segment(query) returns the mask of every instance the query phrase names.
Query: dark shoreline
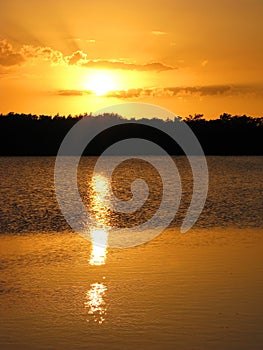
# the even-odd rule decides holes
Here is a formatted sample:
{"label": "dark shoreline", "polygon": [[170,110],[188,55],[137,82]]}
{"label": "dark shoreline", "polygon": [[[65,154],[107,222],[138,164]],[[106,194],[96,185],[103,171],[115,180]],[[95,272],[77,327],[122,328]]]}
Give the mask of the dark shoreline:
{"label": "dark shoreline", "polygon": [[[0,156],[56,156],[64,138],[72,127],[79,121],[84,118],[88,126],[96,136],[89,144],[83,152],[83,156],[99,156],[111,145],[124,139],[135,138],[145,139],[158,144],[169,154],[176,156],[185,154],[178,144],[162,130],[169,130],[176,129],[183,120],[179,117],[175,117],[174,120],[144,119],[135,120],[134,118],[127,120],[116,114],[104,114],[96,117],[86,114],[73,117],[36,115],[10,113],[6,115],[0,114]],[[263,117],[253,118],[245,115],[241,116],[234,116],[224,113],[217,119],[205,120],[202,115],[189,116],[184,122],[189,126],[202,146],[205,155],[222,156],[263,156],[263,145],[262,141],[263,129]],[[160,155],[157,153],[153,154],[141,149],[128,150],[123,148],[120,155]],[[97,134],[94,130],[102,126],[104,131]],[[198,155],[195,151],[188,155]],[[120,125],[111,127],[115,123]]]}

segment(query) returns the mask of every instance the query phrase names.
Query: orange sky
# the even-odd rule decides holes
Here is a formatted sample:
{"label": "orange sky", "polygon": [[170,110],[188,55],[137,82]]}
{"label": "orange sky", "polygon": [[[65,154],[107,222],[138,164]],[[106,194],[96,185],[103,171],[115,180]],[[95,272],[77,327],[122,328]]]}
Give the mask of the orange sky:
{"label": "orange sky", "polygon": [[130,3],[118,0],[60,0],[54,1],[26,0],[0,0],[0,113],[6,113],[10,111],[43,114],[76,114],[86,112],[94,112],[102,107],[127,101],[146,102],[166,107],[177,115],[185,116],[195,113],[204,113],[207,118],[216,117],[223,112],[263,116],[263,0],[160,0],[156,1],[134,0]]}

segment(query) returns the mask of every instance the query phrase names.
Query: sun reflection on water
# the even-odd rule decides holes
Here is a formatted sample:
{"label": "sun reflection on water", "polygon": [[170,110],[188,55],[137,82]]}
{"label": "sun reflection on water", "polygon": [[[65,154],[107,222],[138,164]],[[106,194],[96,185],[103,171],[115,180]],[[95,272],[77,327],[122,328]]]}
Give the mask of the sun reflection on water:
{"label": "sun reflection on water", "polygon": [[107,252],[107,248],[108,234],[105,230],[101,229],[99,229],[93,228],[95,229],[91,229],[91,233],[90,233],[92,241],[92,247],[89,261],[90,265],[95,265],[97,266],[104,265],[106,261]]}
{"label": "sun reflection on water", "polygon": [[109,181],[106,177],[101,174],[95,174],[92,179],[91,182],[91,194],[90,192],[91,198],[90,209],[95,219],[96,219],[97,225],[106,225],[109,221],[109,217],[107,213],[107,206],[109,203]]}
{"label": "sun reflection on water", "polygon": [[[91,183],[91,199],[90,208],[98,224],[97,227],[91,227],[89,228],[92,246],[89,261],[90,266],[100,266],[105,265],[107,255],[108,237],[108,233],[105,229],[100,227],[100,225],[107,225],[108,220],[106,208],[109,192],[109,182],[107,178],[100,174],[97,174],[93,176]],[[96,282],[90,285],[90,289],[86,292],[86,298],[84,303],[89,315],[93,316],[93,320],[99,324],[102,324],[105,320],[107,308],[104,298],[108,287],[103,283]]]}
{"label": "sun reflection on water", "polygon": [[106,225],[108,220],[107,213],[105,209],[105,206],[107,202],[107,198],[109,194],[109,183],[108,179],[104,176],[100,174],[95,174],[92,179],[91,186],[91,201],[90,208],[98,223],[97,227],[89,227],[92,246],[90,257],[89,261],[90,265],[104,265],[106,261],[108,241],[108,233],[105,229],[100,227],[100,225]]}
{"label": "sun reflection on water", "polygon": [[107,289],[106,285],[102,283],[95,283],[91,284],[90,288],[86,294],[86,297],[85,306],[88,310],[88,314],[93,316],[95,322],[98,322],[98,324],[102,324],[105,320],[106,313],[107,311],[106,304],[104,299],[105,293]]}

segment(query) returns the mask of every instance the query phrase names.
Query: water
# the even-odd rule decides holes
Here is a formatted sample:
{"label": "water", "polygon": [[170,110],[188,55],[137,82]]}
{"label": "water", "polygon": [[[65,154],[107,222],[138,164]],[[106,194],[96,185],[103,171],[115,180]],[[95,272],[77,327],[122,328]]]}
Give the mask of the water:
{"label": "water", "polygon": [[[263,322],[262,291],[263,260],[262,256],[263,240],[262,183],[263,157],[208,157],[210,180],[206,205],[195,227],[188,234],[181,234],[179,229],[191,199],[191,172],[184,157],[176,157],[176,161],[183,183],[182,198],[178,213],[168,229],[162,234],[144,245],[122,249],[99,247],[72,231],[61,214],[55,198],[53,182],[54,158],[1,158],[0,251],[1,255],[0,286],[1,323],[0,328],[0,343],[2,349],[129,349],[245,349],[263,349],[262,326]],[[130,222],[130,217],[112,214],[94,202],[89,174],[95,158],[84,158],[81,162],[79,172],[79,187],[85,203],[102,221],[106,220],[115,225]],[[142,168],[153,194],[143,214],[132,218],[135,222],[149,218],[156,209],[161,189],[160,184],[151,174],[151,170]],[[115,181],[122,190],[120,194],[124,198],[129,198],[128,182],[142,165],[135,164],[122,168]],[[107,244],[107,233],[93,228],[90,238],[99,236]],[[103,193],[104,182],[100,180],[98,185]]]}
{"label": "water", "polygon": [[[54,158],[7,158],[0,158],[1,194],[0,219],[0,233],[57,232],[62,232],[70,229],[63,217],[58,207],[54,191]],[[263,157],[207,157],[209,169],[209,192],[205,207],[198,221],[196,226],[205,228],[212,227],[263,227],[263,202],[262,198],[263,190],[262,182],[263,162]],[[171,226],[179,227],[185,215],[190,202],[192,191],[192,175],[185,157],[174,157],[181,176],[183,191],[180,208]],[[152,199],[146,209],[145,219],[155,211],[159,203],[161,189],[155,175],[153,177],[152,169],[143,170],[139,174],[144,176],[153,194]],[[89,179],[90,171],[93,167],[96,158],[83,158],[80,165],[79,174],[79,186],[84,200],[88,201]],[[140,169],[140,164],[136,164],[132,167],[127,165],[116,178],[116,183],[123,197],[127,199],[129,195],[129,182]],[[111,220],[112,222],[125,219],[115,215]],[[70,184],[65,190],[70,194]],[[105,159],[105,166],[111,161]],[[158,161],[162,163],[161,156]]]}

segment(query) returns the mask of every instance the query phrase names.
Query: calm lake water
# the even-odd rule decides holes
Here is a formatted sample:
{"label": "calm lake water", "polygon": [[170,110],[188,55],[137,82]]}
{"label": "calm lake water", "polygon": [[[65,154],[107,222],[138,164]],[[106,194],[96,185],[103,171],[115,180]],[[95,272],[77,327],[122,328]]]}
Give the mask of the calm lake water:
{"label": "calm lake water", "polygon": [[[262,302],[263,284],[263,207],[262,192],[263,157],[208,157],[209,179],[209,190],[206,205],[196,225],[186,234],[180,233],[180,227],[190,202],[192,190],[192,176],[187,160],[182,156],[175,159],[182,181],[182,198],[178,212],[171,224],[163,233],[144,245],[122,249],[107,248],[107,233],[91,231],[91,238],[101,234],[106,246],[100,247],[72,231],[59,210],[54,191],[54,158],[0,158],[1,193],[0,214],[0,307],[1,311],[0,328],[0,349],[188,349],[230,349],[259,350],[263,348],[263,306]],[[130,198],[129,183],[137,172],[143,174],[149,186],[152,196],[144,212],[131,217],[114,214],[99,205],[93,193],[91,171],[96,158],[83,158],[80,164],[78,176],[80,190],[84,203],[99,219],[113,225],[136,223],[148,219],[158,207],[161,187],[152,170],[137,162],[125,165],[115,179],[115,184],[123,200]],[[107,192],[108,180],[102,172],[95,178],[101,191]],[[162,157],[156,160],[162,165]],[[109,159],[105,159],[105,169]]]}

